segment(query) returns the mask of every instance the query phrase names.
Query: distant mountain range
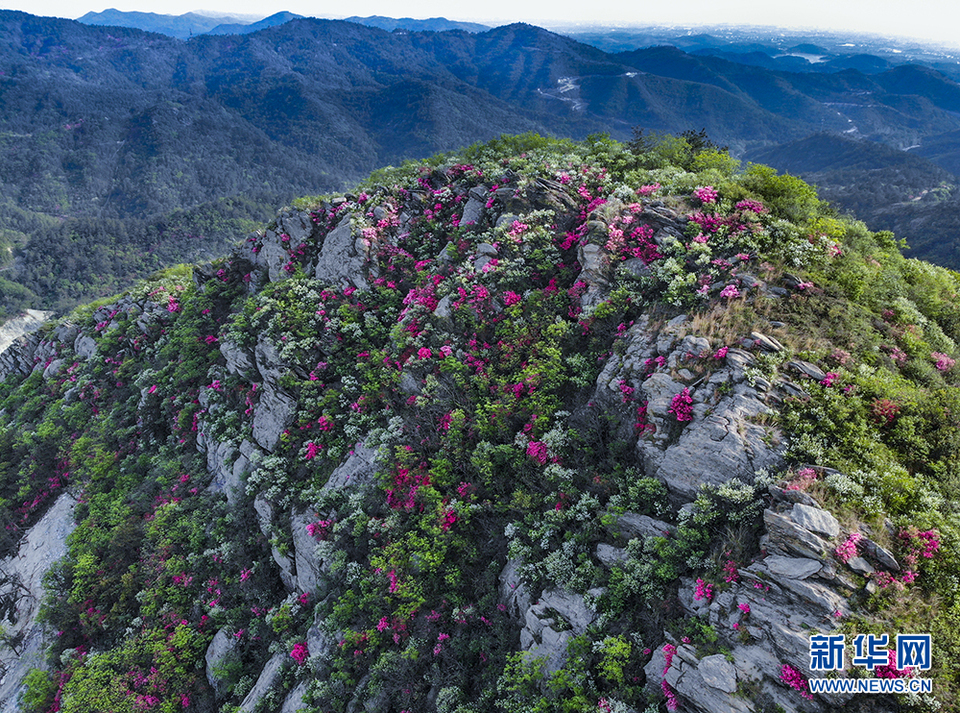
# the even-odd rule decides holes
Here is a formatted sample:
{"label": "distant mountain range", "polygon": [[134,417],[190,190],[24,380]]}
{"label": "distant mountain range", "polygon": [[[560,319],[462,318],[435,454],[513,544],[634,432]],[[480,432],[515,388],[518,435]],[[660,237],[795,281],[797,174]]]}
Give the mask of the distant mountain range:
{"label": "distant mountain range", "polygon": [[[305,16],[285,11],[279,12],[259,20],[234,15],[186,13],[181,15],[170,15],[109,9],[102,12],[89,12],[76,20],[87,25],[133,28],[183,39],[202,34],[226,35],[231,34],[247,34],[286,23]],[[491,28],[485,25],[475,23],[454,21],[442,17],[422,20],[410,18],[392,18],[380,16],[359,17],[351,16],[345,21],[386,30],[429,31],[463,30],[469,32],[482,32]]]}
{"label": "distant mountain range", "polygon": [[[426,21],[361,18],[348,22],[277,15],[228,34],[236,22],[196,15],[210,26],[188,41],[151,32],[0,11],[0,190],[8,208],[0,207],[0,244],[9,230],[13,244],[24,244],[26,232],[3,218],[28,212],[39,217],[104,219],[152,218],[231,195],[288,196],[341,189],[379,166],[430,155],[503,134],[530,131],[577,138],[602,131],[619,140],[630,139],[634,126],[651,133],[702,130],[737,157],[751,158],[810,178],[843,209],[852,208],[870,222],[890,213],[890,205],[904,205],[897,215],[924,213],[901,226],[910,242],[941,263],[960,268],[960,239],[944,228],[930,230],[957,201],[955,186],[960,165],[960,84],[930,66],[862,61],[871,71],[792,72],[661,45],[612,54],[535,26],[516,24],[475,33],[465,28],[437,32],[444,19]],[[785,48],[810,56],[832,47],[799,42]],[[430,31],[411,30],[407,23],[435,23]],[[392,31],[357,23],[383,24]]]}
{"label": "distant mountain range", "polygon": [[183,39],[208,32],[227,23],[232,23],[239,27],[244,27],[254,22],[250,17],[220,14],[216,15],[201,14],[192,12],[179,15],[174,15],[132,11],[122,11],[112,8],[99,12],[89,12],[77,19],[78,22],[89,25],[131,28],[162,34]]}

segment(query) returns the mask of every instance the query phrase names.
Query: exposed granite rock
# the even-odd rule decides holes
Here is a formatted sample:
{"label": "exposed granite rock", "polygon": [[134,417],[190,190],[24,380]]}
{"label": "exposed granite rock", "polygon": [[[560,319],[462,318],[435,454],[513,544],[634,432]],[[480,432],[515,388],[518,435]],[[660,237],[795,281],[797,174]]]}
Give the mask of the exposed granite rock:
{"label": "exposed granite rock", "polygon": [[[724,398],[713,408],[708,416],[706,406],[695,404],[693,420],[685,427],[676,443],[663,452],[653,443],[642,440],[638,442],[638,449],[649,473],[663,481],[675,496],[685,501],[693,500],[702,484],[707,483],[717,485],[735,478],[751,484],[758,469],[777,467],[782,459],[780,448],[767,444],[768,434],[764,427],[752,422],[753,417],[768,410],[755,394],[739,393]],[[665,395],[657,405],[660,409]]]}
{"label": "exposed granite rock", "polygon": [[224,492],[231,505],[236,505],[237,499],[242,490],[242,469],[238,470],[236,466],[239,461],[240,456],[237,449],[228,441],[221,441],[207,444],[206,451],[208,473],[213,476],[209,487],[216,492]]}
{"label": "exposed granite rock", "polygon": [[895,557],[887,550],[869,538],[864,538],[860,541],[859,546],[866,556],[871,559],[884,569],[895,572],[899,572],[901,568]]}
{"label": "exposed granite rock", "polygon": [[316,555],[317,541],[308,531],[307,526],[318,519],[305,512],[295,512],[291,518],[291,530],[295,555],[294,555],[297,578],[296,586],[300,591],[315,594],[322,598],[325,593],[318,590],[321,579],[321,575],[330,565]]}
{"label": "exposed granite rock", "polygon": [[736,669],[721,656],[723,666],[713,657],[707,657],[710,661],[704,666],[703,661],[698,659],[693,648],[686,645],[681,645],[674,656],[668,669],[663,677],[675,692],[693,704],[695,709],[707,713],[747,713],[756,710],[750,702],[732,695],[733,691],[727,691],[732,677],[734,689],[736,691]]}
{"label": "exposed granite rock", "polygon": [[687,321],[687,315],[681,314],[670,320],[660,331],[657,337],[656,345],[657,351],[660,355],[665,356],[674,348],[679,338],[679,332]]}
{"label": "exposed granite rock", "polygon": [[253,713],[257,705],[266,694],[279,680],[282,665],[289,656],[283,652],[278,652],[271,657],[262,670],[255,684],[239,706],[238,713]]}
{"label": "exposed granite rock", "polygon": [[256,256],[258,265],[266,269],[269,282],[276,282],[289,277],[289,273],[283,268],[289,259],[288,249],[277,232],[273,230],[267,230],[260,242],[260,248]]}
{"label": "exposed granite rock", "polygon": [[833,515],[825,510],[796,502],[790,514],[791,519],[799,525],[819,535],[829,538],[833,538],[839,535],[840,530],[839,523]]}
{"label": "exposed granite rock", "polygon": [[820,559],[828,555],[831,549],[829,543],[806,529],[798,525],[790,518],[767,508],[764,512],[764,522],[770,538],[772,551],[814,559]]}
{"label": "exposed granite rock", "polygon": [[658,426],[658,430],[662,430],[668,419],[676,420],[669,412],[673,397],[682,391],[684,387],[664,372],[656,372],[642,382],[642,390],[647,402],[647,413],[649,419],[659,419],[659,423],[654,421]]}
{"label": "exposed granite rock", "polygon": [[580,277],[588,286],[586,291],[581,297],[581,304],[585,309],[593,307],[601,302],[609,287],[610,258],[608,253],[602,246],[591,243],[585,243],[578,248],[578,261],[582,267]]}
{"label": "exposed granite rock", "polygon": [[609,568],[617,565],[621,565],[629,558],[626,550],[604,543],[600,543],[596,546],[595,553],[598,560],[605,566]]}
{"label": "exposed granite rock", "polygon": [[227,337],[223,337],[219,344],[220,351],[226,361],[227,369],[229,373],[242,375],[252,368],[254,364],[253,360],[248,352],[239,345],[232,341]]}
{"label": "exposed granite rock", "polygon": [[516,560],[508,560],[499,577],[500,588],[499,593],[499,602],[507,607],[507,612],[513,617],[518,619],[523,617],[532,604],[531,597],[520,576],[520,563]]}
{"label": "exposed granite rock", "polygon": [[[520,635],[521,647],[536,658],[545,657],[544,673],[548,676],[560,669],[566,660],[569,641],[575,636],[583,634],[596,617],[596,613],[588,606],[582,596],[569,591],[557,588],[551,588],[542,593],[540,601],[528,607],[524,614],[524,625]],[[563,619],[562,624],[557,621],[558,617]]]}
{"label": "exposed granite rock", "polygon": [[369,447],[359,442],[348,455],[346,459],[334,470],[323,487],[325,491],[329,489],[359,488],[371,484],[378,468],[379,462],[379,452],[377,448]]}
{"label": "exposed granite rock", "polygon": [[792,370],[807,377],[816,381],[823,381],[826,377],[826,373],[816,366],[808,362],[800,360],[792,360],[785,363],[785,368]]}
{"label": "exposed granite rock", "polygon": [[282,434],[292,423],[296,409],[296,400],[285,392],[279,389],[268,385],[262,390],[260,398],[255,408],[254,413],[252,432],[255,441],[268,452],[272,452],[276,447]]}
{"label": "exposed granite rock", "polygon": [[[273,504],[261,495],[257,495],[254,500],[254,508],[257,514],[260,531],[266,538],[271,539],[274,535],[278,523]],[[271,545],[272,557],[280,569],[281,581],[288,590],[296,589],[297,583],[295,571],[295,561],[280,551],[276,545]]]}
{"label": "exposed granite rock", "polygon": [[75,528],[74,517],[75,500],[69,493],[62,493],[36,524],[27,532],[15,554],[0,562],[0,568],[10,577],[17,578],[23,587],[17,606],[18,619],[15,623],[3,620],[6,636],[23,636],[19,652],[6,645],[0,647],[0,704],[4,705],[4,713],[20,710],[17,704],[18,697],[24,688],[23,680],[32,668],[47,670],[48,666],[44,652],[50,642],[47,638],[54,633],[47,631],[37,618],[44,595],[43,578],[55,562],[67,554],[67,538]]}
{"label": "exposed granite rock", "polygon": [[365,266],[372,247],[367,239],[355,235],[351,223],[351,215],[348,213],[343,217],[338,225],[325,236],[317,262],[314,268],[314,275],[318,280],[330,282],[344,286],[352,286],[362,289],[368,289]]}
{"label": "exposed granite rock", "polygon": [[279,713],[298,713],[309,709],[310,707],[305,702],[307,690],[307,681],[301,681],[285,699]]}
{"label": "exposed granite rock", "polygon": [[488,190],[485,186],[474,186],[468,193],[468,199],[464,207],[462,215],[460,219],[460,225],[464,227],[473,226],[478,226],[483,220],[487,198]]}
{"label": "exposed granite rock", "polygon": [[697,667],[703,681],[709,687],[728,693],[734,693],[737,689],[737,681],[736,668],[721,654],[716,654],[701,659]]}
{"label": "exposed granite rock", "polygon": [[619,516],[616,523],[616,532],[626,539],[666,536],[674,530],[673,526],[663,521],[635,513],[627,512]]}
{"label": "exposed granite rock", "polygon": [[205,654],[206,670],[206,677],[218,700],[226,694],[225,682],[222,676],[222,668],[236,647],[237,639],[229,633],[228,628],[221,628],[216,633]]}
{"label": "exposed granite rock", "polygon": [[765,351],[778,352],[784,351],[783,345],[777,340],[762,333],[754,331],[750,336],[756,346]]}
{"label": "exposed granite rock", "polygon": [[818,573],[822,568],[821,562],[815,559],[803,558],[794,558],[775,555],[770,555],[762,561],[771,574],[781,579],[805,579]]}

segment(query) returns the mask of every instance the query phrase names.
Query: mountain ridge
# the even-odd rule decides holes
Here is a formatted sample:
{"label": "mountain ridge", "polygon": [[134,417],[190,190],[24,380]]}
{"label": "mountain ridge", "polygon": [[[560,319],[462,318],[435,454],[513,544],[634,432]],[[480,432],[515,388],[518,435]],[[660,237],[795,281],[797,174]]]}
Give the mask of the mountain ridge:
{"label": "mountain ridge", "polygon": [[[940,653],[960,641],[954,573],[960,561],[960,424],[956,421],[960,320],[958,274],[901,256],[893,237],[831,213],[804,182],[756,164],[743,170],[726,153],[691,136],[633,148],[599,136],[577,143],[525,134],[374,173],[352,193],[299,199],[222,260],[163,271],[125,294],[83,307],[0,354],[0,501],[5,553],[34,554],[5,560],[0,605],[21,615],[5,629],[3,701],[19,700],[22,712],[161,709],[192,711],[333,710],[584,713],[667,709],[854,713],[862,702],[811,689],[807,680],[821,675],[812,637],[899,630],[931,635]],[[934,691],[921,706],[954,704],[957,662],[934,652]],[[876,694],[870,710],[897,713],[911,700]],[[47,584],[43,621],[36,620],[39,580]],[[906,675],[888,660],[875,677]]]}

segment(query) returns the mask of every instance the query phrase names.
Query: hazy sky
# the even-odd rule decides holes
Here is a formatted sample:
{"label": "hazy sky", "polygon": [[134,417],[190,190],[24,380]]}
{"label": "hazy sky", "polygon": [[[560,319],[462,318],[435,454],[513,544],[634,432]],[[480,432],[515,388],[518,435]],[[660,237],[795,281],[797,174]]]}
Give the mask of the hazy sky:
{"label": "hazy sky", "polygon": [[309,0],[126,0],[106,0],[112,4],[93,4],[85,0],[0,0],[0,6],[36,14],[75,18],[89,11],[101,11],[109,7],[127,11],[135,10],[171,14],[200,10],[255,14],[262,17],[280,10],[287,10],[307,16],[334,17],[378,15],[424,18],[437,16],[495,24],[523,21],[539,24],[578,22],[594,24],[738,24],[809,28],[856,30],[899,37],[914,37],[957,45],[960,40],[960,6],[953,0],[821,0],[766,1],[756,0],[665,0],[642,2],[627,0],[584,0],[580,2],[549,0],[487,0],[481,3],[452,2],[448,0],[414,0],[404,3],[393,0],[355,0],[349,3],[320,3]]}

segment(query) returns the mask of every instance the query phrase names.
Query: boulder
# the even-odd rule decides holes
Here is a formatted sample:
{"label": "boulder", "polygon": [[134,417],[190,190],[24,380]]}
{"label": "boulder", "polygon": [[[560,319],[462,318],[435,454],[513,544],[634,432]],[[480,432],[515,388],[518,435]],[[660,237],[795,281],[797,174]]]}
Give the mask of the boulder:
{"label": "boulder", "polygon": [[255,408],[252,429],[254,440],[268,452],[272,452],[276,447],[282,434],[292,424],[296,409],[296,400],[281,389],[266,385],[263,389],[258,403]]}
{"label": "boulder", "polygon": [[285,699],[279,713],[299,713],[302,711],[312,710],[312,706],[307,705],[305,701],[307,690],[307,681],[301,681]]}
{"label": "boulder", "polygon": [[365,290],[369,286],[365,277],[365,266],[372,246],[354,234],[351,224],[351,215],[348,213],[343,217],[338,225],[325,236],[317,262],[313,270],[316,279],[326,282],[330,282],[343,286],[353,286]]}
{"label": "boulder", "polygon": [[206,670],[206,677],[216,696],[219,700],[227,693],[226,688],[225,674],[223,667],[236,647],[237,639],[228,632],[227,628],[221,628],[216,633],[205,654]]}
{"label": "boulder", "polygon": [[818,560],[806,558],[795,558],[776,555],[770,555],[763,560],[763,564],[772,576],[778,580],[783,579],[805,579],[820,572],[822,565]]}
{"label": "boulder", "polygon": [[737,676],[735,666],[731,663],[721,654],[716,654],[701,659],[697,667],[698,672],[706,685],[710,687],[726,693],[735,693],[737,689]]}
{"label": "boulder", "polygon": [[267,662],[254,685],[240,705],[237,713],[254,713],[258,704],[261,700],[279,680],[282,665],[290,655],[281,651],[273,655]]}
{"label": "boulder", "polygon": [[379,452],[377,448],[366,446],[362,443],[358,443],[343,462],[332,472],[322,490],[353,488],[359,488],[371,484],[379,466]]}
{"label": "boulder", "polygon": [[520,562],[516,560],[508,560],[499,577],[499,602],[507,607],[507,611],[512,617],[521,618],[532,604],[530,595],[520,576]]}
{"label": "boulder", "polygon": [[281,236],[275,230],[267,230],[260,242],[260,248],[256,256],[256,264],[266,270],[269,282],[276,282],[289,277],[289,273],[283,268],[290,258],[287,246],[283,244]]}
{"label": "boulder", "polygon": [[824,537],[831,538],[837,537],[840,532],[840,527],[838,522],[832,514],[825,510],[800,503],[795,503],[790,514],[791,519],[797,524],[804,528]]}
{"label": "boulder", "polygon": [[814,559],[822,559],[829,556],[831,549],[829,543],[806,529],[796,524],[791,518],[777,513],[768,508],[764,513],[764,521],[769,537],[771,551],[777,553],[788,554]]}
{"label": "boulder", "polygon": [[219,347],[221,354],[224,356],[229,373],[243,375],[253,367],[253,361],[247,350],[234,342],[229,337],[225,337],[220,340]]}
{"label": "boulder", "polygon": [[673,526],[663,521],[639,514],[630,512],[625,512],[617,519],[616,530],[625,539],[668,536],[673,530]]}
{"label": "boulder", "polygon": [[605,566],[609,568],[618,565],[622,564],[628,559],[628,555],[625,549],[616,547],[605,543],[600,543],[596,546],[595,553],[598,560]]}
{"label": "boulder", "polygon": [[326,570],[329,565],[321,558],[317,558],[317,541],[309,532],[306,526],[316,521],[317,517],[311,517],[308,512],[303,511],[294,513],[291,518],[291,530],[294,548],[294,557],[297,576],[297,587],[300,591],[319,595],[320,599],[326,592],[318,592],[321,576]]}
{"label": "boulder", "polygon": [[226,496],[231,505],[236,505],[237,500],[242,491],[242,484],[241,475],[235,467],[239,459],[237,448],[227,441],[215,442],[207,444],[206,452],[207,460],[207,471],[213,476],[209,488],[215,492],[223,492]]}
{"label": "boulder", "polygon": [[[594,621],[596,614],[586,603],[582,596],[564,589],[554,587],[544,591],[539,602],[528,607],[524,614],[524,625],[520,635],[521,647],[536,658],[545,657],[544,674],[548,677],[560,669],[566,660],[569,641],[575,636],[584,634],[588,626]],[[564,621],[558,622],[558,617]]]}

